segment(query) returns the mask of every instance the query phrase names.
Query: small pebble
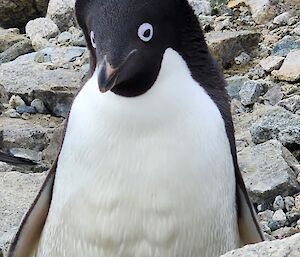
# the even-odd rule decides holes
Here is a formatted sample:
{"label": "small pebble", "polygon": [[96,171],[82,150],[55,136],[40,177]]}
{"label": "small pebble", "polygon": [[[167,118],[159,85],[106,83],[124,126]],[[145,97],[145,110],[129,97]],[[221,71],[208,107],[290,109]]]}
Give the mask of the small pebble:
{"label": "small pebble", "polygon": [[260,212],[258,213],[258,217],[260,221],[264,221],[267,222],[272,219],[272,218],[274,214],[275,213],[271,210],[266,210],[262,212]]}
{"label": "small pebble", "polygon": [[251,58],[247,53],[243,52],[239,55],[239,56],[234,59],[234,60],[237,65],[241,65],[242,66],[248,64],[250,62]]}
{"label": "small pebble", "polygon": [[20,96],[14,95],[10,98],[9,103],[9,108],[11,109],[15,109],[20,106],[24,106],[26,105],[22,98]]}
{"label": "small pebble", "polygon": [[30,118],[30,114],[28,113],[22,113],[21,118],[24,120],[29,120]]}
{"label": "small pebble", "polygon": [[274,231],[280,228],[281,227],[278,221],[275,221],[271,219],[271,220],[268,221],[268,227],[272,230],[270,231]]}
{"label": "small pebble", "polygon": [[3,114],[7,117],[14,118],[20,118],[20,114],[14,109],[10,109],[8,110]]}
{"label": "small pebble", "polygon": [[273,206],[274,210],[284,209],[285,205],[284,200],[282,197],[282,195],[281,197],[280,195],[276,197],[273,203]]}
{"label": "small pebble", "polygon": [[282,227],[284,226],[287,220],[286,215],[282,209],[278,209],[280,210],[276,210],[272,218],[274,220],[272,221],[278,222],[279,226]]}
{"label": "small pebble", "polygon": [[45,106],[42,100],[38,99],[34,99],[31,103],[31,106],[35,108],[37,112],[41,114],[45,114],[47,111]]}
{"label": "small pebble", "polygon": [[295,205],[295,201],[293,197],[289,196],[288,196],[284,198],[285,208],[287,211],[291,211],[292,209]]}

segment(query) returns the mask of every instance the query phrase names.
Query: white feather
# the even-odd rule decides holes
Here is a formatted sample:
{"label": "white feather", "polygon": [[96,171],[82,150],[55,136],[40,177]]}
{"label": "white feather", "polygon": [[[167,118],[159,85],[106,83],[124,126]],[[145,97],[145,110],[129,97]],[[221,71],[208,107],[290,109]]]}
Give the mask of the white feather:
{"label": "white feather", "polygon": [[201,86],[193,79],[185,62],[179,54],[171,49],[166,49],[160,72],[156,82],[150,90],[141,96],[132,98],[121,97],[111,92],[104,94],[99,93],[96,74],[89,80],[74,101],[62,150],[59,158],[51,207],[38,249],[37,257],[114,257],[118,256],[123,257],[214,257],[239,246],[239,240],[235,204],[235,179],[232,158],[223,120],[217,107]]}

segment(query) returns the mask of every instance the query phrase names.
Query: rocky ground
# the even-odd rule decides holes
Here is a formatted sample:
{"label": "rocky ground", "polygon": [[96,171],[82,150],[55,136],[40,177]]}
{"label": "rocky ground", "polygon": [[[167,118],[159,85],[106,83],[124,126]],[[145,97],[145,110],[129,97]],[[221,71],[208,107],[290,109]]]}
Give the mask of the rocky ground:
{"label": "rocky ground", "polygon": [[[206,38],[212,52],[223,68],[228,85],[227,89],[232,101],[232,110],[235,126],[239,162],[247,188],[257,209],[259,219],[267,239],[272,240],[293,236],[288,239],[255,245],[227,254],[227,256],[300,256],[300,234],[294,235],[300,232],[300,42],[300,0],[231,0],[225,4],[220,1],[190,0],[206,34]],[[38,190],[57,151],[64,120],[67,116],[72,100],[88,70],[88,57],[82,32],[77,27],[73,12],[75,0],[51,0],[47,10],[48,1],[20,1],[20,6],[10,5],[4,0],[0,0],[0,26],[7,28],[0,31],[0,149],[18,156],[22,156],[38,162],[38,166],[21,168],[0,163],[0,255],[5,254],[10,241],[23,215]],[[23,16],[19,23],[14,23],[14,18],[20,10]]]}

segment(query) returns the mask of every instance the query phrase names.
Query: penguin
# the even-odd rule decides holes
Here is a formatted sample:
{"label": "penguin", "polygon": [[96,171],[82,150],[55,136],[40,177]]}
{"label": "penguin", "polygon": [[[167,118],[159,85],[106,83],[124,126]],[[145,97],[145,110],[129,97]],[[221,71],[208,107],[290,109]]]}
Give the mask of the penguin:
{"label": "penguin", "polygon": [[156,257],[206,257],[219,256],[230,250],[252,243],[256,243],[264,240],[238,166],[233,126],[225,80],[217,64],[210,53],[197,18],[187,0],[77,0],[75,9],[78,22],[84,33],[90,53],[90,76],[75,98],[72,105],[60,151],[36,199],[24,218],[9,250],[9,257],[113,257],[117,256]]}

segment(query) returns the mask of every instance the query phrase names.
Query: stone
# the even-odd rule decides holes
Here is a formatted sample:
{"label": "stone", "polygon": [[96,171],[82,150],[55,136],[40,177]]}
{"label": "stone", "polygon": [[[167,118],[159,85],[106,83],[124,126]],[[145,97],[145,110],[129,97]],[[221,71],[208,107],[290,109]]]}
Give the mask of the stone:
{"label": "stone", "polygon": [[[0,84],[2,84],[7,92],[12,95],[13,94],[20,95],[25,101],[29,103],[36,98],[42,100],[52,114],[58,116],[67,117],[72,101],[80,86],[80,72],[72,69],[66,69],[58,68],[54,70],[50,69],[45,65],[34,62],[35,53],[34,53],[18,57],[15,61],[3,64],[0,67]],[[72,60],[77,56],[79,56],[81,51],[80,49],[70,50],[62,48],[57,50],[55,48],[49,55],[54,65]],[[10,74],[9,78],[6,74]]]}
{"label": "stone", "polygon": [[35,107],[29,106],[18,106],[16,109],[16,111],[20,114],[28,113],[29,114],[35,114],[37,113],[37,109],[36,111]]}
{"label": "stone", "polygon": [[35,108],[35,109],[38,113],[43,114],[47,113],[47,109],[44,104],[42,100],[38,99],[34,99],[31,103],[31,106]]}
{"label": "stone", "polygon": [[258,24],[264,24],[270,21],[276,16],[277,12],[276,6],[276,2],[274,3],[270,0],[247,0],[247,5],[248,5],[252,15],[253,20]]}
{"label": "stone", "polygon": [[245,106],[247,106],[255,103],[258,99],[262,92],[262,89],[260,84],[255,81],[248,81],[243,84],[239,93],[241,101],[241,103]]}
{"label": "stone", "polygon": [[0,103],[7,103],[8,101],[8,96],[7,92],[1,83],[0,84]]}
{"label": "stone", "polygon": [[57,39],[59,44],[64,45],[70,44],[68,43],[70,42],[72,38],[72,34],[70,32],[66,31],[63,32],[59,35]]}
{"label": "stone", "polygon": [[281,66],[285,58],[280,56],[272,56],[272,55],[260,61],[260,65],[265,71],[269,73],[273,71],[274,70],[278,70]]}
{"label": "stone", "polygon": [[282,13],[274,18],[273,23],[278,25],[280,26],[287,25],[290,18],[291,17],[289,12],[286,12]]}
{"label": "stone", "polygon": [[263,221],[267,222],[272,219],[272,218],[274,214],[275,213],[271,210],[266,210],[262,212],[260,212],[257,214],[259,221]]}
{"label": "stone", "polygon": [[252,201],[259,204],[266,201],[269,201],[279,195],[285,196],[290,195],[300,190],[300,184],[296,181],[296,176],[300,171],[300,167],[297,161],[287,149],[283,147],[279,141],[275,140],[268,141],[268,142],[254,146],[248,146],[238,153],[238,162],[247,188]]}
{"label": "stone", "polygon": [[280,69],[274,73],[276,71],[273,71],[272,75],[273,75],[278,79],[284,81],[292,82],[296,82],[300,80],[300,50],[295,50],[297,51],[293,51],[288,54]]}
{"label": "stone", "polygon": [[32,40],[32,46],[34,50],[38,52],[39,51],[46,48],[51,46],[50,42],[46,39],[44,38],[40,35],[35,35],[33,39]]}
{"label": "stone", "polygon": [[295,95],[283,100],[281,100],[278,104],[278,105],[283,107],[287,110],[292,112],[295,113],[300,110],[300,95]]}
{"label": "stone", "polygon": [[8,29],[4,30],[0,30],[0,52],[4,52],[15,44],[26,39],[27,38],[23,35],[20,35],[18,29]]}
{"label": "stone", "polygon": [[72,26],[76,25],[75,10],[75,0],[50,0],[48,8],[46,17],[47,17],[53,20],[57,25],[61,31],[65,31]]}
{"label": "stone", "polygon": [[289,237],[297,233],[299,233],[299,230],[294,228],[295,227],[283,227],[281,228],[280,228],[276,230],[271,233],[274,238],[277,239],[281,239]]}
{"label": "stone", "polygon": [[240,100],[240,96],[239,93],[244,83],[250,81],[247,77],[243,76],[240,76],[237,75],[230,77],[226,79],[227,85],[226,90],[227,88],[228,95],[229,95],[231,99],[236,99]]}
{"label": "stone", "polygon": [[280,40],[276,43],[274,45],[272,49],[272,55],[286,57],[290,51],[291,52],[293,50],[300,50],[300,40],[298,40],[295,38],[291,36],[286,36]]}
{"label": "stone", "polygon": [[48,39],[52,38],[58,35],[60,31],[56,24],[50,19],[48,18],[37,18],[37,19],[29,21],[26,26],[26,33],[28,37],[32,40],[33,39],[37,36],[39,36],[43,38]]}
{"label": "stone", "polygon": [[292,209],[295,205],[295,201],[293,197],[289,196],[285,197],[284,200],[285,208],[287,211],[291,211]]}
{"label": "stone", "polygon": [[297,35],[298,36],[300,36],[300,23],[298,26],[294,28],[293,33]]}
{"label": "stone", "polygon": [[230,66],[236,56],[238,56],[241,52],[245,52],[250,53],[258,45],[260,38],[260,33],[256,32],[246,31],[239,31],[231,32],[225,31],[227,32],[210,32],[205,35],[207,40],[207,42],[211,52],[220,64],[224,67]]}
{"label": "stone", "polygon": [[283,97],[283,93],[280,86],[278,85],[274,85],[276,86],[271,87],[264,96],[264,97],[265,104],[268,104],[273,106],[278,104],[281,100]]}
{"label": "stone", "polygon": [[26,0],[10,1],[4,0],[0,0],[0,27],[7,28],[17,27],[23,29],[28,21],[38,17],[44,16],[46,13],[49,0],[34,0],[30,1]]}
{"label": "stone", "polygon": [[9,62],[14,60],[18,57],[25,54],[30,53],[34,51],[31,41],[29,39],[25,39],[23,40],[18,42],[0,54],[0,64],[2,63]]}
{"label": "stone", "polygon": [[20,118],[20,114],[14,109],[9,109],[3,114],[7,117],[14,118]]}
{"label": "stone", "polygon": [[21,97],[17,95],[14,95],[10,98],[9,103],[9,108],[15,109],[20,106],[24,106],[26,105],[24,101]]}
{"label": "stone", "polygon": [[285,224],[287,220],[286,217],[286,216],[283,210],[281,209],[275,211],[273,216],[272,218],[276,223],[277,221],[282,228]]}
{"label": "stone", "polygon": [[278,139],[283,145],[288,147],[294,145],[300,145],[300,126],[299,128],[300,120],[300,116],[293,114],[281,107],[274,107],[270,109],[263,115],[250,127],[250,131],[252,139],[255,144],[259,144],[267,141],[271,139]]}
{"label": "stone", "polygon": [[38,192],[46,176],[46,173],[38,174],[24,174],[17,172],[12,171],[10,172],[0,172],[0,228],[1,226],[0,235],[0,248],[6,251],[8,247],[11,240],[15,234],[23,216],[27,211],[32,203]]}
{"label": "stone", "polygon": [[238,56],[234,59],[234,60],[237,65],[241,65],[242,66],[248,64],[250,62],[251,58],[247,53],[243,52]]}
{"label": "stone", "polygon": [[188,1],[194,10],[196,15],[198,16],[198,15],[202,14],[206,15],[210,15],[212,11],[211,5],[209,1],[207,0],[188,0]]}
{"label": "stone", "polygon": [[256,65],[255,67],[249,70],[248,75],[249,78],[255,80],[262,78],[265,76],[265,72],[261,66],[260,65]]}
{"label": "stone", "polygon": [[284,257],[282,256],[291,257],[295,257],[300,256],[300,249],[299,245],[300,237],[300,233],[292,236],[288,238],[282,240],[266,241],[261,243],[244,246],[243,248],[237,249],[223,255],[220,257]]}
{"label": "stone", "polygon": [[285,205],[283,197],[279,195],[278,197],[277,195],[273,203],[273,209],[275,210],[284,209]]}

